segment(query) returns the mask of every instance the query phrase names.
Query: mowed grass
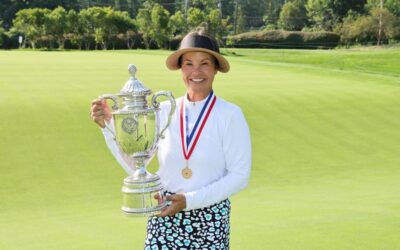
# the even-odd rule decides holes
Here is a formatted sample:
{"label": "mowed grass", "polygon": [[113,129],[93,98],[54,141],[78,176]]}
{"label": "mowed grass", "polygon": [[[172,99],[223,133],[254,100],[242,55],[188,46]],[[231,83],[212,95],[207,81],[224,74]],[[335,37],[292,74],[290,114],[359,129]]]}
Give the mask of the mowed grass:
{"label": "mowed grass", "polygon": [[[253,150],[253,170],[249,188],[232,198],[231,249],[400,249],[400,49],[365,51],[234,50],[225,51],[231,63],[231,73],[217,75],[214,86],[217,95],[242,107],[251,129]],[[120,211],[121,200],[120,191],[121,183],[125,175],[107,149],[100,131],[91,121],[89,115],[90,101],[102,93],[117,93],[128,78],[126,68],[130,62],[138,66],[138,78],[154,91],[171,89],[176,97],[185,93],[179,72],[170,72],[163,66],[168,51],[64,52],[0,51],[0,249],[142,249],[145,235],[146,219],[125,217]],[[157,164],[154,160],[149,168],[155,170]]]}

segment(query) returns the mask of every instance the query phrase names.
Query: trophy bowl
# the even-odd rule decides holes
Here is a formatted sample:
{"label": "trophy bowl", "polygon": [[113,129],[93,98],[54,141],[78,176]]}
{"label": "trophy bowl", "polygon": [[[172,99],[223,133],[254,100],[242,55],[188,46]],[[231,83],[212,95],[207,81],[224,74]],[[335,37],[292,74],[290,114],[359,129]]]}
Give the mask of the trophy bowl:
{"label": "trophy bowl", "polygon": [[[113,101],[112,110],[112,120],[111,124],[106,124],[106,128],[113,134],[120,153],[124,158],[130,158],[129,165],[134,172],[124,179],[122,190],[122,211],[129,215],[138,216],[150,216],[159,214],[167,205],[163,199],[163,186],[158,175],[147,172],[146,167],[154,156],[157,149],[157,142],[164,137],[163,134],[169,125],[176,106],[175,100],[171,92],[167,91],[161,91],[154,94],[151,101],[152,105],[148,107],[147,96],[151,94],[151,90],[145,87],[135,76],[137,69],[133,64],[129,64],[128,69],[131,76],[125,84],[121,91],[117,95],[106,94],[99,97],[103,100],[109,99]],[[160,104],[156,99],[161,96],[167,97],[171,104],[171,107],[165,127],[160,130],[159,108]],[[154,198],[158,195],[159,199]]]}

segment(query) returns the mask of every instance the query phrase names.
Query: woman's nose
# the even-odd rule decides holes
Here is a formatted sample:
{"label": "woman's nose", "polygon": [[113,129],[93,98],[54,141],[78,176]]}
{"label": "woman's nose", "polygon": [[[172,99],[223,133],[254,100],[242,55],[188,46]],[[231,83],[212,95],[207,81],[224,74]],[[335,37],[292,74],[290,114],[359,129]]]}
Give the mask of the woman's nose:
{"label": "woman's nose", "polygon": [[196,74],[200,73],[201,69],[200,71],[200,65],[194,65],[193,68],[193,73],[198,73]]}

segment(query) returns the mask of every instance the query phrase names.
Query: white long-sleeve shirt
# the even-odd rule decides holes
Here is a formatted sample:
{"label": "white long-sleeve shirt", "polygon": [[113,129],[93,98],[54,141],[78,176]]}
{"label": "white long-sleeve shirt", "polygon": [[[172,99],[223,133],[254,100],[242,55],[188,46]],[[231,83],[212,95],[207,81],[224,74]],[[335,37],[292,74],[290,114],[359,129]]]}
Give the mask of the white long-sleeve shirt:
{"label": "white long-sleeve shirt", "polygon": [[[198,102],[190,102],[185,96],[176,100],[177,107],[172,118],[171,123],[165,132],[165,138],[159,140],[157,157],[159,162],[159,169],[157,173],[160,177],[165,189],[174,193],[184,193],[186,200],[186,210],[201,208],[209,206],[221,201],[240,191],[247,186],[250,175],[251,163],[251,146],[249,129],[241,109],[235,105],[218,98],[213,109],[210,114],[195,148],[187,164],[182,151],[180,128],[180,103],[185,100],[186,111],[188,115],[189,132],[192,130],[206,99]],[[107,129],[103,129],[107,144],[115,157],[127,172],[131,174],[131,169],[119,152],[112,135]],[[160,128],[164,128],[170,108],[170,102],[162,102],[160,113]],[[192,171],[192,177],[186,180],[182,175],[182,169],[187,165]]]}

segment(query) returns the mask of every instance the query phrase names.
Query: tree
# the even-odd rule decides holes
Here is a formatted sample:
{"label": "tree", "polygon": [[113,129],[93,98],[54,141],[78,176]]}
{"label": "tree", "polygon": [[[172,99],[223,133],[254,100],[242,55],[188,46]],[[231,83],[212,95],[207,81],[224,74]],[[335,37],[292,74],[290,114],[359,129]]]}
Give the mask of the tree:
{"label": "tree", "polygon": [[102,49],[107,49],[112,42],[114,49],[115,45],[115,42],[119,33],[125,33],[129,30],[134,30],[134,25],[127,12],[115,11],[108,7],[92,7],[87,9],[80,11],[79,15],[79,25],[81,28],[80,30],[86,49],[89,49],[92,42],[94,41],[96,45],[100,45]]}
{"label": "tree", "polygon": [[192,0],[191,2],[193,7],[203,10],[204,12],[208,12],[212,9],[216,9],[217,7],[217,2],[221,2],[220,1],[210,0]]}
{"label": "tree", "polygon": [[82,40],[83,28],[80,22],[79,18],[79,14],[74,10],[69,10],[67,14],[65,38],[69,40],[73,45],[77,45],[79,50],[83,49],[82,48]]}
{"label": "tree", "polygon": [[344,23],[337,27],[336,31],[340,33],[342,42],[346,44],[358,43],[365,44],[377,41],[378,37],[379,29],[379,19],[382,14],[382,39],[387,42],[390,39],[394,38],[400,34],[399,28],[397,24],[395,16],[389,11],[386,9],[374,8],[370,10],[369,15],[364,15],[353,18],[350,16],[344,19]]}
{"label": "tree", "polygon": [[12,20],[16,17],[16,13],[22,9],[33,8],[41,8],[54,9],[60,6],[68,10],[73,9],[78,10],[79,6],[79,0],[36,0],[32,1],[20,0],[0,0],[0,19],[4,21],[3,25],[6,29],[10,29],[12,24]]}
{"label": "tree", "polygon": [[105,25],[104,29],[106,29],[106,35],[105,39],[107,42],[112,44],[112,48],[115,49],[115,44],[118,37],[123,33],[126,41],[134,38],[129,35],[135,34],[136,26],[135,28],[134,22],[129,16],[128,12],[122,11],[116,11],[109,9],[105,18]]}
{"label": "tree", "polygon": [[348,0],[344,1],[334,0],[308,0],[306,7],[308,14],[308,16],[312,22],[313,26],[318,29],[325,30],[331,30],[339,23],[340,23],[350,10],[357,12],[363,12],[366,0]]}
{"label": "tree", "polygon": [[[58,44],[60,49],[64,49],[65,42],[66,38],[65,34],[69,33],[69,30],[67,30],[67,22],[68,14],[66,10],[62,7],[58,7],[52,11],[47,16],[46,14],[46,19],[45,26],[46,34],[51,35],[55,38]],[[51,42],[51,48],[53,47]]]}
{"label": "tree", "polygon": [[98,7],[94,7],[92,8],[84,9],[79,12],[78,17],[79,30],[78,31],[82,40],[82,44],[83,43],[86,50],[90,49],[92,42],[93,44],[96,25],[96,21],[94,16],[94,12],[93,8],[97,8]]}
{"label": "tree", "polygon": [[330,0],[308,0],[306,7],[308,13],[308,17],[309,17],[314,27],[319,30],[332,30],[335,25],[336,25],[337,21],[334,17],[333,11],[330,4]]}
{"label": "tree", "polygon": [[146,48],[149,49],[153,43],[159,47],[166,48],[166,43],[170,37],[169,12],[159,4],[155,3],[152,1],[145,1],[143,8],[139,9],[138,15],[136,19],[136,24],[138,28],[142,35]]}
{"label": "tree", "polygon": [[118,39],[123,40],[125,41],[128,49],[132,49],[134,47],[136,38],[137,37],[137,33],[135,31],[131,30],[127,30],[126,33],[119,33],[117,36]]}
{"label": "tree", "polygon": [[304,6],[304,2],[300,0],[296,0],[292,2],[288,2],[284,5],[283,6],[279,16],[279,26],[284,29],[287,30],[300,30],[307,25],[307,15],[306,10]]}
{"label": "tree", "polygon": [[0,48],[3,44],[3,40],[4,32],[4,28],[2,28],[2,23],[0,20]]}
{"label": "tree", "polygon": [[172,34],[175,36],[179,34],[186,33],[187,31],[187,24],[183,14],[181,11],[176,11],[175,14],[170,17],[169,22],[169,28]]}
{"label": "tree", "polygon": [[16,14],[16,18],[13,21],[14,28],[17,32],[21,32],[25,37],[25,41],[29,42],[32,48],[36,48],[37,42],[40,40],[41,36],[45,34],[44,28],[46,17],[51,11],[47,9],[43,9],[35,8],[33,9],[25,9],[21,10]]}
{"label": "tree", "polygon": [[260,27],[264,25],[264,22],[263,17],[265,14],[266,9],[268,0],[235,0],[237,6],[236,9],[240,11],[236,11],[235,15],[237,20],[242,20],[243,24],[245,30],[250,29],[256,27]]}
{"label": "tree", "polygon": [[135,20],[135,23],[138,28],[139,31],[142,35],[144,44],[145,44],[146,49],[150,49],[150,43],[152,38],[151,36],[152,32],[151,21],[151,7],[147,7],[147,8],[140,8],[137,16]]}
{"label": "tree", "polygon": [[157,43],[158,46],[162,48],[166,48],[166,44],[169,39],[170,35],[169,27],[168,25],[169,21],[169,17],[170,15],[168,11],[160,5],[159,4],[155,4],[152,9],[151,14],[152,36],[153,40]]}
{"label": "tree", "polygon": [[136,17],[139,8],[143,1],[141,0],[115,0],[114,3],[115,9],[120,11],[124,11],[128,13],[131,18],[132,18]]}
{"label": "tree", "polygon": [[198,8],[191,8],[188,10],[188,14],[187,21],[189,29],[193,29],[199,26],[200,24],[205,22],[206,20],[206,16],[203,11],[202,11]]}
{"label": "tree", "polygon": [[[377,40],[378,45],[380,44],[381,40],[385,40],[387,41],[396,37],[400,34],[400,28],[398,25],[398,20],[395,15],[391,13],[388,9],[384,8],[383,9],[379,8],[374,8],[370,10],[371,22],[372,23],[371,27],[374,33]],[[382,21],[380,26],[380,20]]]}
{"label": "tree", "polygon": [[227,35],[228,31],[229,27],[230,29],[231,27],[228,23],[229,19],[228,18],[224,19],[222,19],[219,11],[220,10],[214,9],[209,12],[209,13],[206,18],[208,26],[208,33],[213,36],[219,41],[222,41],[223,36]]}
{"label": "tree", "polygon": [[246,31],[246,21],[245,14],[242,8],[237,3],[236,5],[234,15],[234,34],[241,33]]}
{"label": "tree", "polygon": [[267,0],[266,4],[266,8],[263,19],[266,26],[274,26],[278,23],[279,15],[283,5],[285,4],[285,0]]}
{"label": "tree", "polygon": [[[393,14],[398,17],[400,17],[400,1],[398,0],[385,0],[383,3],[383,7],[390,11]],[[365,6],[368,11],[372,10],[371,9],[380,7],[380,0],[368,0],[366,6]]]}

